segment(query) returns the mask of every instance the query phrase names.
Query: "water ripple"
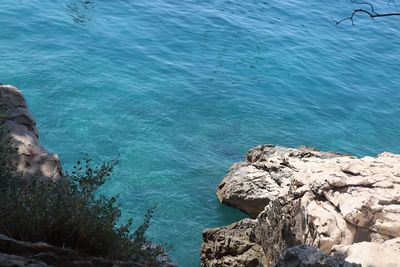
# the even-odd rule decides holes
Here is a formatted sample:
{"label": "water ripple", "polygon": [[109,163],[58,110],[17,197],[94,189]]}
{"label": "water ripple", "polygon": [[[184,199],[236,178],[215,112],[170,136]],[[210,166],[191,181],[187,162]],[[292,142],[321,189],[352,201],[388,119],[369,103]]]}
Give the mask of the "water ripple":
{"label": "water ripple", "polygon": [[309,145],[324,149],[353,153],[359,155],[372,155],[385,150],[399,152],[400,115],[400,65],[397,60],[400,53],[400,38],[396,20],[376,20],[372,22],[362,17],[358,17],[356,28],[346,24],[335,26],[330,17],[339,18],[347,16],[352,6],[345,1],[267,1],[255,0],[240,2],[227,0],[111,1],[97,0],[90,12],[90,20],[83,25],[75,24],[67,13],[66,2],[61,0],[28,1],[2,0],[0,4],[0,59],[1,83],[15,84],[23,90],[41,131],[41,142],[51,150],[57,152],[67,167],[88,152],[97,160],[120,158],[114,179],[104,189],[108,194],[120,193],[125,217],[140,218],[148,207],[158,204],[158,210],[149,234],[155,241],[172,244],[172,258],[182,266],[198,266],[201,232],[204,228],[228,224],[242,217],[241,213],[220,205],[215,198],[215,187],[233,161],[241,160],[247,148],[262,143],[272,143],[290,146]]}

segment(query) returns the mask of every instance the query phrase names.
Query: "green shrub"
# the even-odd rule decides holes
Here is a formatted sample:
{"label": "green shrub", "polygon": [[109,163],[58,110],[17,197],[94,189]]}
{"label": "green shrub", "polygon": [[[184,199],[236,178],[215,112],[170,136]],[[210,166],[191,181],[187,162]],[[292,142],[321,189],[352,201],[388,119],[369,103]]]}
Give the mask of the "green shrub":
{"label": "green shrub", "polygon": [[23,180],[9,161],[10,155],[15,152],[6,136],[7,132],[4,127],[0,127],[0,133],[3,137],[0,146],[0,233],[19,240],[36,242],[41,241],[57,246],[68,247],[87,254],[120,260],[127,260],[139,263],[157,263],[164,253],[162,247],[154,245],[145,237],[145,233],[148,228],[154,212],[154,208],[148,210],[141,225],[132,233],[132,219],[123,225],[118,224],[122,211],[117,203],[117,196],[109,198],[102,194],[96,193],[101,185],[106,182],[113,170],[116,162],[107,162],[94,167],[92,161],[88,158],[78,162],[72,173],[66,174],[64,179],[56,182],[44,181],[37,179]]}

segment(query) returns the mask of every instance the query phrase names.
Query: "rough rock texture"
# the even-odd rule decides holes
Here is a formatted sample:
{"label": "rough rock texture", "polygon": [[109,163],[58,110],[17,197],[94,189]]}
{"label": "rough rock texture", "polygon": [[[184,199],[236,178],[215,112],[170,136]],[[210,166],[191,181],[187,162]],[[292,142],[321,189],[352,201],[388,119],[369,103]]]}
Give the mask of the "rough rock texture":
{"label": "rough rock texture", "polygon": [[17,168],[17,170],[23,173],[24,178],[35,177],[54,180],[59,179],[62,175],[61,166],[57,155],[49,154],[46,149],[41,146],[38,140],[39,136],[35,121],[29,111],[25,100],[21,92],[15,87],[7,85],[0,85],[0,100],[5,106],[6,111],[5,125],[9,128],[13,143],[18,150],[17,157],[13,160]]}
{"label": "rough rock texture", "polygon": [[338,257],[347,259],[349,261],[361,264],[363,266],[374,267],[378,267],[382,266],[391,267],[400,266],[400,238],[395,238],[382,243],[365,242],[355,243],[351,245],[347,245],[335,246],[332,250],[332,254]]}
{"label": "rough rock texture", "polygon": [[329,256],[323,252],[314,247],[302,245],[287,249],[279,258],[275,266],[276,267],[295,267],[299,266],[304,267],[360,267],[361,265],[353,263],[350,263],[339,258]]}
{"label": "rough rock texture", "polygon": [[[1,118],[0,123],[5,126],[9,131],[12,144],[18,149],[16,154],[12,161],[25,179],[34,178],[32,177],[54,181],[62,178],[62,171],[59,159],[57,155],[49,154],[46,149],[39,144],[39,136],[35,121],[29,111],[25,100],[22,94],[17,88],[7,85],[0,85]],[[45,243],[34,243],[15,240],[0,234],[0,267],[38,267],[57,266],[62,267],[66,266],[77,267],[144,267],[157,266],[172,267],[176,265],[170,264],[144,265],[128,262],[114,261],[83,254],[67,248],[56,247]],[[170,260],[166,255],[164,261]],[[6,136],[0,136],[0,138],[9,138]]]}
{"label": "rough rock texture", "polygon": [[65,267],[69,266],[74,267],[134,267],[149,267],[152,265],[141,265],[133,263],[113,261],[81,254],[69,249],[56,247],[43,243],[34,243],[18,241],[7,237],[3,235],[0,235],[0,266],[5,267],[43,267],[54,266]]}
{"label": "rough rock texture", "polygon": [[256,218],[259,213],[264,210],[265,206],[272,200],[276,199],[279,196],[283,196],[288,194],[292,183],[292,179],[298,168],[301,170],[303,164],[311,159],[319,159],[323,162],[327,159],[342,157],[338,154],[326,152],[321,152],[308,148],[295,149],[278,147],[271,145],[263,145],[255,148],[249,151],[246,156],[246,161],[234,164],[229,171],[228,174],[219,185],[217,189],[217,195],[222,203],[239,209],[243,211],[253,218]]}
{"label": "rough rock texture", "polygon": [[[264,145],[250,150],[247,154],[246,161],[234,165],[218,187],[217,194],[222,203],[238,208],[256,219],[252,229],[257,244],[261,245],[265,257],[269,259],[270,264],[274,263],[285,248],[301,244],[312,245],[329,254],[335,245],[348,245],[361,242],[380,243],[400,236],[400,156],[389,153],[383,153],[376,157],[357,158],[352,156],[320,151],[305,147],[296,149]],[[354,246],[349,251],[352,261],[357,262]],[[205,243],[214,242],[204,238]]]}
{"label": "rough rock texture", "polygon": [[267,260],[264,256],[261,246],[255,243],[255,238],[252,229],[254,226],[254,221],[246,219],[229,226],[221,228],[207,229],[203,232],[203,239],[206,240],[213,241],[203,243],[201,259],[203,266],[211,266],[215,267],[220,266],[232,266],[255,267],[267,262]]}

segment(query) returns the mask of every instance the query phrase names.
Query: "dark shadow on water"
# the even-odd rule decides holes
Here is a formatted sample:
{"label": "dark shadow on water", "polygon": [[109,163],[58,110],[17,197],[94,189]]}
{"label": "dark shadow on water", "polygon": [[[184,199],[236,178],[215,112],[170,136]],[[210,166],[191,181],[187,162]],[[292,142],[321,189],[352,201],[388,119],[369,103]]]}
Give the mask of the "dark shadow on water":
{"label": "dark shadow on water", "polygon": [[66,5],[67,9],[67,13],[72,19],[74,23],[81,24],[85,24],[91,21],[91,11],[93,10],[94,6],[94,0],[70,0]]}

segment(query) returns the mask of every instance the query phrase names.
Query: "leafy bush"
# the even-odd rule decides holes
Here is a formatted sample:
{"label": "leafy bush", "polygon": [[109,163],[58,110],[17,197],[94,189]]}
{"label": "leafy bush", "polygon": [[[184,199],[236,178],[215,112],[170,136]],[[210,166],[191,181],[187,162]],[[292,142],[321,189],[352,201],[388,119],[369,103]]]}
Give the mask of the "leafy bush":
{"label": "leafy bush", "polygon": [[9,161],[10,155],[15,152],[6,136],[7,132],[4,127],[0,127],[1,140],[0,148],[0,233],[19,240],[36,242],[40,241],[49,243],[56,246],[68,247],[87,254],[121,260],[127,260],[139,263],[157,263],[164,253],[162,247],[154,245],[145,237],[145,233],[148,228],[154,212],[154,208],[148,210],[142,223],[135,232],[131,232],[132,220],[122,225],[118,224],[122,211],[117,203],[117,196],[109,198],[102,194],[97,194],[99,187],[108,181],[116,162],[107,162],[94,167],[92,161],[88,158],[78,162],[72,173],[65,175],[65,179],[56,182],[44,181],[37,179],[23,180]]}

